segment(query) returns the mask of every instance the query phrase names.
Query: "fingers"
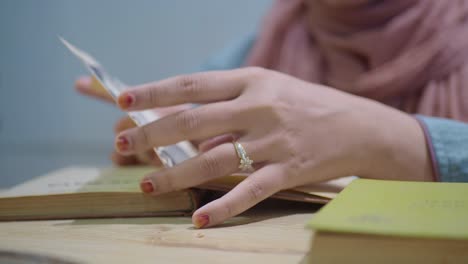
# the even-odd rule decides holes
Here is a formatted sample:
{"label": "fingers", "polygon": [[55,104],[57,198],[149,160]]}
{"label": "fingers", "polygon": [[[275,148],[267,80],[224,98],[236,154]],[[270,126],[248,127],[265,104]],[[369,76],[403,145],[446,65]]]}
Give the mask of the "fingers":
{"label": "fingers", "polygon": [[114,132],[117,134],[128,129],[136,127],[136,125],[132,119],[130,117],[126,116],[121,118],[116,122],[116,123],[114,127]]}
{"label": "fingers", "polygon": [[261,201],[272,195],[280,190],[283,178],[278,165],[267,165],[249,176],[243,181],[222,197],[216,200],[211,202],[197,210],[192,217],[192,221],[197,228],[208,227],[223,223],[226,220],[245,211]]}
{"label": "fingers", "polygon": [[205,152],[221,144],[226,143],[232,142],[238,138],[238,136],[233,134],[224,134],[226,135],[222,135],[211,138],[204,141],[199,144],[198,145],[198,150],[201,152]]}
{"label": "fingers", "polygon": [[159,108],[158,107],[157,111],[155,110],[159,116],[163,117],[168,115],[172,114],[186,110],[191,109],[195,107],[195,105],[191,104],[182,104],[184,105],[179,105],[167,107]]}
{"label": "fingers", "polygon": [[[239,161],[235,149],[231,143],[227,143],[218,146],[202,154],[181,163],[174,167],[164,169],[148,175],[142,180],[141,185],[142,190],[147,193],[158,194],[169,192],[196,186],[222,176],[226,176],[238,171]],[[251,158],[258,162],[265,161],[265,154],[260,148],[256,148],[252,143],[243,143],[246,151],[250,151]]]}
{"label": "fingers", "polygon": [[229,100],[237,97],[240,95],[245,84],[244,71],[240,70],[234,70],[232,71],[218,71],[199,73],[175,77],[161,81],[142,85],[122,93],[117,100],[120,107],[125,110],[140,110],[157,107],[177,105],[187,103],[204,103]]}
{"label": "fingers", "polygon": [[86,77],[81,77],[76,80],[75,85],[75,89],[82,94],[89,96],[111,103],[115,103],[113,99],[107,92],[103,86],[93,77],[85,76]]}
{"label": "fingers", "polygon": [[[111,159],[113,163],[118,165],[121,166],[128,166],[141,164],[145,162],[138,158],[137,155],[123,155],[115,151],[111,154]],[[117,134],[121,132],[122,131],[132,128],[136,126],[134,122],[127,116],[120,118],[116,123],[114,127],[114,132]]]}
{"label": "fingers", "polygon": [[236,113],[237,109],[231,104],[223,102],[205,105],[189,110],[173,114],[141,127],[134,128],[124,131],[117,136],[116,143],[116,150],[122,154],[129,155],[156,147],[170,145],[185,140],[195,140],[208,138],[223,134],[240,131],[244,130],[244,124],[239,119]]}
{"label": "fingers", "polygon": [[[123,155],[117,152],[113,152],[111,155],[111,159],[113,163],[121,166],[128,166],[142,164],[149,164],[157,166],[163,165],[159,159],[154,152],[155,151],[151,149],[151,150],[139,152],[134,155]],[[114,128],[115,133],[120,133],[120,132],[137,126],[135,124],[128,116],[126,116],[118,120]]]}

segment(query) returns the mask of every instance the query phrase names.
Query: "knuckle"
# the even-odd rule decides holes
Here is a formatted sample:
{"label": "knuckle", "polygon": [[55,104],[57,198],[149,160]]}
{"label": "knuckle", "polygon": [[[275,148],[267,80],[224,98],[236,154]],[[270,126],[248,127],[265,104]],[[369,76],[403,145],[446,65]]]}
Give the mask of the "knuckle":
{"label": "knuckle", "polygon": [[248,181],[247,182],[247,192],[249,200],[249,201],[254,202],[259,200],[262,199],[263,196],[265,191],[264,187],[257,181],[255,180],[250,180]]}
{"label": "knuckle", "polygon": [[248,107],[239,107],[238,111],[240,115],[246,118],[250,116],[260,116],[264,118],[262,119],[270,121],[264,123],[267,124],[273,125],[277,127],[282,124],[282,118],[283,114],[282,110],[277,107],[276,105],[271,102],[264,99],[258,99],[255,101],[250,101]]}
{"label": "knuckle", "polygon": [[153,88],[146,89],[146,93],[147,93],[145,97],[148,98],[150,104],[154,106],[158,106],[161,105],[162,102],[161,102],[160,98],[165,98],[163,90],[165,90],[161,87],[151,87]]}
{"label": "knuckle", "polygon": [[235,215],[236,211],[236,207],[234,203],[232,202],[226,202],[223,207],[224,211],[224,218],[228,218]]}
{"label": "knuckle", "polygon": [[175,116],[175,125],[177,129],[185,138],[189,138],[189,136],[192,132],[193,130],[197,129],[200,123],[200,119],[199,116],[196,111],[193,110],[189,111],[184,111],[180,113]]}
{"label": "knuckle", "polygon": [[294,178],[296,179],[300,177],[303,174],[305,167],[311,165],[311,163],[307,160],[309,159],[305,157],[301,154],[296,153],[298,152],[293,151],[289,158],[289,161],[287,162],[288,170],[288,174],[290,178]]}
{"label": "knuckle", "polygon": [[220,176],[224,176],[220,174],[222,174],[221,163],[219,159],[215,156],[211,154],[207,153],[205,153],[200,161],[199,165],[203,175],[208,179]]}
{"label": "knuckle", "polygon": [[168,173],[167,173],[160,175],[159,180],[160,184],[159,186],[164,188],[164,190],[160,190],[166,192],[177,191],[178,189],[178,188],[174,181],[174,177]]}
{"label": "knuckle", "polygon": [[181,87],[182,96],[186,98],[195,98],[200,94],[202,79],[198,77],[191,75],[186,75],[188,76],[183,76],[179,78],[178,83],[180,88]]}

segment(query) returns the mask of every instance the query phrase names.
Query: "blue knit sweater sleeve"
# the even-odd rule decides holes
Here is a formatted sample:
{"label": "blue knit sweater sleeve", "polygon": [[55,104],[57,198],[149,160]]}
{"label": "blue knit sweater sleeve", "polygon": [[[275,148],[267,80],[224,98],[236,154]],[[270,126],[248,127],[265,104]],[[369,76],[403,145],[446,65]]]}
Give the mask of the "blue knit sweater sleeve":
{"label": "blue knit sweater sleeve", "polygon": [[438,180],[446,182],[468,182],[468,124],[447,119],[428,117],[418,115],[417,117],[425,130],[427,142],[431,151],[433,162],[436,163],[434,167],[435,173]]}

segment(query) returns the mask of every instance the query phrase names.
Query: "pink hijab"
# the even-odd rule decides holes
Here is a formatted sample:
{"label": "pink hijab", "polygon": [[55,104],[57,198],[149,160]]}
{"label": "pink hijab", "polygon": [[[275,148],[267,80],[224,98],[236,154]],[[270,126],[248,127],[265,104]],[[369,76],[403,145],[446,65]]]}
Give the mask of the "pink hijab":
{"label": "pink hijab", "polygon": [[307,81],[325,84],[347,92],[377,100],[407,112],[450,118],[468,122],[468,1],[460,0],[277,0],[264,20],[260,33],[247,60],[246,65],[255,65],[283,72]]}

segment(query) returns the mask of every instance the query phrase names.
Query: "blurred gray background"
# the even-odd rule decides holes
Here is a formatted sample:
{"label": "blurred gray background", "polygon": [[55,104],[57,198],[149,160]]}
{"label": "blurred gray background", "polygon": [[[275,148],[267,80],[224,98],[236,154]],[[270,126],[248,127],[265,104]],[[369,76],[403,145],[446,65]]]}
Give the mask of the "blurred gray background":
{"label": "blurred gray background", "polygon": [[79,95],[72,89],[75,78],[86,73],[82,65],[59,42],[57,36],[61,36],[97,57],[110,72],[128,84],[136,84],[155,80],[177,74],[193,71],[209,57],[230,43],[239,39],[256,29],[261,18],[271,2],[270,0],[200,0],[196,1],[170,0],[136,0],[132,1],[116,0],[95,1],[87,0],[74,1],[54,0],[0,0],[0,188],[4,188],[54,169],[72,165],[109,166],[108,156],[113,146],[113,123],[123,114],[112,106]]}

